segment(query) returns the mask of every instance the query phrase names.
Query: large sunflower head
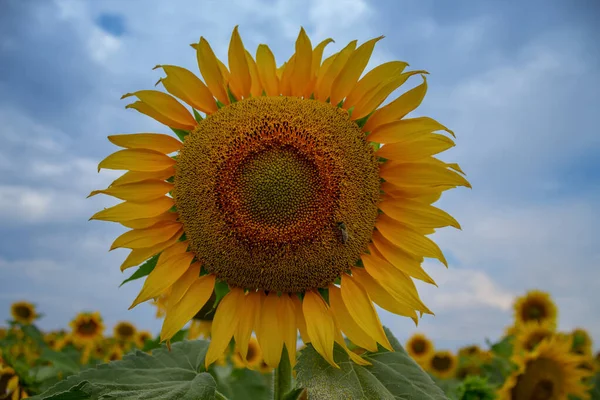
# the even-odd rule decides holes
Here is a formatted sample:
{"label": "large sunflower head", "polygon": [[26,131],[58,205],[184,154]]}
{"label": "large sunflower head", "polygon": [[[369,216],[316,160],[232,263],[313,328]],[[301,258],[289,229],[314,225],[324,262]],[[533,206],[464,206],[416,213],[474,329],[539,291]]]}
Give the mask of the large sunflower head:
{"label": "large sunflower head", "polygon": [[458,359],[452,352],[445,350],[437,350],[433,355],[427,362],[426,366],[427,366],[426,370],[430,372],[433,375],[441,379],[445,379],[453,377],[455,374],[458,363]]}
{"label": "large sunflower head", "polygon": [[580,328],[576,328],[571,332],[570,336],[572,343],[571,351],[576,354],[590,356],[592,355],[592,341],[591,337],[588,332],[584,329]]}
{"label": "large sunflower head", "polygon": [[31,324],[37,317],[35,306],[31,303],[23,301],[12,303],[11,308],[11,315],[14,321],[18,322],[22,324],[27,325]]}
{"label": "large sunflower head", "polygon": [[411,336],[406,343],[406,350],[409,355],[416,361],[420,363],[428,359],[434,355],[435,349],[432,341],[427,338],[424,334],[416,333]]}
{"label": "large sunflower head", "polygon": [[500,400],[529,400],[534,399],[557,400],[565,399],[570,396],[578,396],[582,398],[587,398],[587,388],[583,381],[591,372],[578,368],[583,358],[570,353],[570,342],[556,337],[540,342],[533,352],[517,354],[513,359],[518,368],[505,382],[499,393]]}
{"label": "large sunflower head", "polygon": [[133,342],[136,338],[137,330],[135,326],[129,322],[125,321],[121,321],[116,324],[113,329],[113,336],[118,340],[127,343]]}
{"label": "large sunflower head", "polygon": [[[378,66],[362,76],[378,38],[357,46],[356,40],[322,61],[323,50],[332,40],[328,38],[314,47],[302,28],[292,57],[278,68],[269,47],[259,45],[254,58],[245,48],[236,26],[228,50],[228,67],[218,60],[205,38],[193,45],[202,79],[187,69],[171,65],[156,66],[167,75],[159,80],[167,91],[141,90],[124,96],[138,99],[128,106],[172,128],[181,141],[169,135],[148,133],[110,136],[108,140],[122,148],[102,161],[98,167],[128,171],[108,188],[91,193],[111,195],[125,201],[95,214],[92,219],[118,222],[131,230],[118,237],[111,247],[132,249],[121,268],[130,268],[159,253],[158,261],[132,306],[169,292],[161,338],[168,340],[210,301],[214,286],[223,283],[230,290],[219,303],[212,324],[212,339],[206,358],[207,366],[219,358],[233,337],[239,352],[245,357],[252,332],[256,333],[268,366],[277,366],[285,343],[291,360],[295,359],[297,330],[332,366],[334,341],[345,347],[342,332],[358,346],[375,351],[378,343],[391,350],[372,302],[391,312],[418,320],[418,314],[431,312],[420,299],[412,278],[434,283],[420,265],[426,256],[446,262],[438,246],[426,236],[437,228],[460,225],[448,214],[432,205],[446,189],[469,185],[457,164],[444,163],[433,156],[453,146],[448,129],[429,117],[406,118],[423,100],[427,87],[424,71],[405,71],[407,62],[393,61]],[[382,107],[387,97],[414,75],[422,76],[421,83]],[[366,362],[350,351],[356,362]]]}
{"label": "large sunflower head", "polygon": [[514,305],[515,319],[515,325],[522,325],[531,322],[546,323],[555,328],[557,319],[557,308],[548,293],[536,290],[531,290],[523,296],[517,298]]}
{"label": "large sunflower head", "polygon": [[69,323],[72,329],[72,333],[71,338],[74,343],[80,345],[85,345],[97,342],[102,339],[104,330],[105,328],[99,312],[95,312],[91,313],[79,313],[74,320]]}
{"label": "large sunflower head", "polygon": [[532,351],[544,340],[552,338],[555,333],[554,327],[547,323],[541,324],[535,322],[531,323],[531,322],[522,326],[522,327],[515,339],[515,352],[528,352]]}

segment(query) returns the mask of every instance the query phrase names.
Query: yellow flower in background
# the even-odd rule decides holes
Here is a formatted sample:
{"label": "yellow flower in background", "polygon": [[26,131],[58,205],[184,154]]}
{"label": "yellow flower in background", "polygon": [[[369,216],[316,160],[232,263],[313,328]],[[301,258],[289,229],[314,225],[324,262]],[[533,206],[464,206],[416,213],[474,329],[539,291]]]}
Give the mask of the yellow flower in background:
{"label": "yellow flower in background", "polygon": [[[70,323],[72,330],[71,336],[67,336],[77,345],[86,345],[94,343],[102,339],[104,330],[104,325],[99,312],[95,312],[91,313],[79,313]],[[65,346],[68,343],[64,343]]]}
{"label": "yellow flower in background", "polygon": [[422,334],[416,333],[410,337],[406,343],[406,350],[409,355],[418,363],[422,365],[430,359],[434,355],[435,349],[433,343],[426,336]]}
{"label": "yellow flower in background", "polygon": [[427,367],[426,370],[438,378],[443,379],[447,379],[452,377],[455,375],[458,362],[457,358],[452,352],[445,350],[438,350],[429,359],[426,364]]}
{"label": "yellow flower in background", "polygon": [[[238,352],[247,357],[250,336],[255,331],[267,366],[277,367],[285,343],[292,364],[295,360],[297,331],[334,367],[333,351],[334,341],[344,347],[355,363],[368,363],[346,347],[342,333],[358,346],[376,352],[378,343],[392,351],[372,301],[388,311],[417,320],[420,313],[432,313],[419,298],[413,279],[434,283],[421,266],[425,256],[447,263],[440,249],[427,235],[444,226],[461,227],[450,215],[432,205],[446,189],[469,185],[457,164],[444,163],[433,156],[455,146],[451,138],[438,131],[452,132],[429,117],[404,118],[421,104],[427,90],[426,71],[404,71],[408,64],[397,60],[377,66],[361,78],[379,36],[357,47],[356,40],[321,62],[323,51],[330,38],[313,47],[305,31],[301,28],[292,57],[278,68],[270,48],[260,44],[255,58],[245,49],[236,26],[230,39],[228,68],[218,60],[205,38],[193,45],[204,82],[187,69],[171,65],[160,65],[166,76],[159,81],[169,93],[146,89],[125,95],[139,99],[128,106],[174,129],[184,141],[162,134],[145,133],[109,136],[111,142],[122,148],[99,163],[99,168],[128,171],[107,188],[90,193],[111,195],[125,202],[96,213],[91,219],[118,222],[131,230],[118,237],[111,247],[132,249],[120,269],[131,268],[157,254],[161,255],[132,306],[169,292],[161,339],[168,340],[208,303],[216,283],[225,282],[230,290],[219,303],[213,321],[206,366],[218,360],[234,337]],[[385,99],[414,75],[420,75],[423,81],[383,107]],[[194,115],[176,97],[194,109]]]}
{"label": "yellow flower in background", "polygon": [[125,321],[121,321],[116,324],[113,329],[113,334],[114,338],[118,340],[126,343],[130,343],[134,341],[136,337],[137,331],[135,326],[130,323]]}
{"label": "yellow flower in background", "polygon": [[530,322],[545,323],[552,327],[556,328],[557,314],[557,310],[556,306],[553,302],[548,293],[536,290],[528,291],[523,297],[518,297],[514,305],[515,321],[515,325],[519,326]]}
{"label": "yellow flower in background", "polygon": [[592,357],[592,340],[589,334],[586,330],[581,328],[577,328],[572,331],[570,335],[572,340],[572,344],[571,351],[576,354],[589,356]]}
{"label": "yellow flower in background", "polygon": [[23,301],[19,301],[21,302],[16,302],[11,305],[11,315],[14,320],[22,324],[27,325],[31,324],[37,317],[34,305],[31,303]]}
{"label": "yellow flower in background", "polygon": [[122,348],[119,344],[115,343],[110,345],[106,350],[104,358],[104,361],[107,362],[121,360],[123,357],[123,350]]}
{"label": "yellow flower in background", "polygon": [[499,393],[499,400],[563,399],[567,399],[570,395],[579,397],[583,399],[590,398],[587,394],[587,388],[583,381],[591,372],[577,368],[583,358],[570,353],[570,342],[555,337],[548,340],[542,341],[533,352],[516,355],[512,360],[517,364],[518,368],[505,382]]}
{"label": "yellow flower in background", "polygon": [[553,337],[555,333],[554,327],[548,323],[539,324],[535,322],[531,323],[531,322],[522,326],[522,327],[514,342],[515,352],[532,352],[543,340],[547,340]]}
{"label": "yellow flower in background", "polygon": [[189,339],[206,339],[210,338],[212,327],[212,321],[208,320],[204,320],[192,319],[189,329],[188,336]]}
{"label": "yellow flower in background", "polygon": [[27,393],[20,387],[19,382],[19,378],[15,373],[14,369],[0,363],[0,399],[14,400],[18,400],[28,398]]}
{"label": "yellow flower in background", "polygon": [[245,361],[243,356],[239,352],[235,352],[232,357],[233,364],[236,368],[240,368],[259,369],[262,361],[263,361],[262,354],[258,341],[253,337],[249,341],[248,346],[248,350]]}
{"label": "yellow flower in background", "polygon": [[460,380],[464,380],[467,376],[480,376],[483,372],[481,366],[481,362],[472,360],[474,359],[470,359],[465,362],[460,362],[456,370],[455,377]]}
{"label": "yellow flower in background", "polygon": [[147,340],[152,340],[153,336],[152,333],[146,330],[141,330],[143,331],[138,331],[136,335],[135,341],[138,348],[143,348]]}

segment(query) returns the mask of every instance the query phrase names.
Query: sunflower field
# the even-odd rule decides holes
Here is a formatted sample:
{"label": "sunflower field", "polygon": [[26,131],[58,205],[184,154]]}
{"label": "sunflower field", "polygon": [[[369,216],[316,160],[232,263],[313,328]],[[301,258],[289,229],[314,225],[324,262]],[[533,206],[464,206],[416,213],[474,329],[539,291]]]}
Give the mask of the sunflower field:
{"label": "sunflower field", "polygon": [[[77,400],[89,399],[222,400],[268,399],[537,400],[600,400],[600,356],[585,326],[566,333],[558,328],[559,311],[549,293],[533,289],[513,301],[514,321],[483,346],[465,342],[458,351],[440,347],[418,328],[422,316],[445,312],[426,305],[419,285],[438,286],[424,265],[431,262],[448,267],[454,255],[442,252],[432,233],[462,230],[460,222],[436,203],[447,191],[469,194],[472,187],[459,152],[443,154],[457,145],[455,131],[420,110],[429,88],[429,72],[399,60],[380,62],[373,52],[384,36],[341,44],[336,52],[327,52],[334,39],[312,40],[302,26],[296,30],[290,56],[278,61],[269,45],[246,46],[236,25],[226,47],[201,37],[187,48],[193,69],[171,64],[155,65],[158,82],[149,81],[121,96],[127,111],[163,132],[150,132],[142,122],[135,133],[104,132],[112,151],[97,160],[98,173],[111,177],[108,185],[94,186],[86,202],[106,202],[89,214],[89,225],[119,227],[106,250],[126,251],[113,269],[130,275],[123,283],[140,283],[141,289],[128,300],[132,309],[143,303],[152,304],[162,325],[157,333],[139,329],[132,322],[120,321],[108,332],[100,311],[82,310],[62,330],[44,331],[38,322],[48,310],[25,300],[12,303],[9,319],[0,331],[0,399]],[[392,332],[379,317],[381,309],[416,325],[412,332]],[[93,248],[98,242],[82,240],[72,247]],[[409,338],[403,344],[395,335],[403,333]]]}

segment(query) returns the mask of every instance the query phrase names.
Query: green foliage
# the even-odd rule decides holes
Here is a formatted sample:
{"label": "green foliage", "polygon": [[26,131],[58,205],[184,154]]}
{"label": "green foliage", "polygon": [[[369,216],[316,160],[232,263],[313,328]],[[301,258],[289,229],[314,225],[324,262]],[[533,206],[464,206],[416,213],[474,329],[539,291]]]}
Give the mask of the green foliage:
{"label": "green foliage", "polygon": [[310,344],[302,351],[296,366],[297,374],[297,388],[307,388],[309,399],[321,399],[340,398],[365,399],[447,400],[447,398],[442,391],[421,368],[409,357],[400,344],[393,336],[390,331],[386,329],[386,333],[395,352],[390,352],[382,349],[375,353],[365,353],[365,359],[373,364],[369,366],[360,366],[351,361],[346,353],[337,343],[334,349],[334,357],[341,369],[334,368],[325,361],[314,349]]}
{"label": "green foliage", "polygon": [[31,398],[38,400],[108,398],[129,399],[194,400],[215,398],[216,382],[210,374],[204,371],[204,360],[209,342],[197,340],[195,341],[185,341],[173,344],[171,352],[164,347],[156,350],[150,355],[139,351],[126,355],[123,360],[102,364],[95,368],[87,369],[60,382],[42,394]]}
{"label": "green foliage", "polygon": [[149,275],[153,271],[156,266],[159,256],[160,255],[155,255],[149,259],[142,264],[130,277],[126,279],[121,283],[119,287],[126,283],[130,281],[136,280],[143,277]]}
{"label": "green foliage", "polygon": [[469,376],[457,387],[457,400],[492,400],[496,399],[495,388],[489,384],[485,378],[474,376]]}
{"label": "green foliage", "polygon": [[217,382],[217,390],[230,400],[244,400],[248,399],[257,400],[266,400],[272,398],[272,374],[261,374],[260,372],[246,369],[233,369],[229,366],[224,367],[216,366],[214,370]]}
{"label": "green foliage", "polygon": [[513,352],[513,348],[514,336],[506,336],[500,341],[492,345],[491,346],[491,351],[496,355],[500,357],[506,358],[510,358]]}
{"label": "green foliage", "polygon": [[170,129],[178,136],[178,138],[182,141],[184,141],[186,136],[189,135],[190,132],[185,130],[173,128]]}

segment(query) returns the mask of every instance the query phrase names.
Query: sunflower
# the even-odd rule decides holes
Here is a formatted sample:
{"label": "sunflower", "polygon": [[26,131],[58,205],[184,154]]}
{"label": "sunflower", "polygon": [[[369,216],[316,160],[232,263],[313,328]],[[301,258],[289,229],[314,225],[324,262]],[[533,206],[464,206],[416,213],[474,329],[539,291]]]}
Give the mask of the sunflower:
{"label": "sunflower", "polygon": [[592,340],[589,334],[586,330],[581,328],[577,328],[572,331],[570,335],[572,342],[572,346],[571,351],[576,354],[590,356],[592,355]]}
{"label": "sunflower", "polygon": [[143,348],[147,340],[152,340],[153,336],[152,333],[146,330],[142,330],[144,331],[138,331],[135,338],[136,345],[140,348]]}
{"label": "sunflower", "polygon": [[235,352],[232,357],[232,360],[235,367],[240,368],[258,369],[262,361],[262,352],[259,345],[258,341],[253,337],[248,341],[248,350],[245,361],[243,356],[239,352]]}
{"label": "sunflower", "polygon": [[104,361],[107,362],[121,360],[123,357],[123,350],[122,348],[119,344],[115,343],[109,346],[105,354]]}
{"label": "sunflower", "polygon": [[77,345],[86,345],[94,343],[102,339],[103,336],[104,326],[102,319],[98,311],[91,313],[79,313],[74,320],[69,323],[72,329],[72,336],[65,337],[65,339],[70,338]]}
{"label": "sunflower", "polygon": [[[470,186],[458,165],[440,161],[433,156],[454,146],[453,140],[437,131],[453,132],[429,117],[404,118],[421,104],[427,90],[426,71],[404,71],[408,64],[395,60],[376,67],[361,78],[379,36],[357,47],[356,40],[321,62],[328,39],[314,47],[302,28],[296,42],[294,55],[278,69],[267,45],[257,46],[256,59],[245,49],[237,28],[233,30],[228,53],[229,68],[219,61],[203,36],[193,46],[204,82],[187,69],[171,65],[158,65],[167,76],[159,80],[168,93],[146,89],[122,96],[138,98],[128,106],[172,128],[182,141],[164,134],[146,133],[108,136],[112,143],[123,148],[101,161],[98,167],[128,171],[107,188],[90,193],[110,195],[125,201],[96,213],[91,219],[117,222],[132,229],[118,237],[110,247],[132,249],[120,269],[130,268],[159,253],[158,261],[131,307],[170,291],[160,339],[167,341],[209,301],[216,283],[230,289],[218,304],[211,329],[211,341],[205,361],[208,366],[221,356],[233,337],[239,352],[246,357],[252,331],[256,334],[267,366],[277,367],[285,343],[291,361],[295,359],[297,331],[334,367],[334,341],[346,347],[342,332],[356,345],[375,352],[378,343],[392,351],[372,301],[385,309],[417,321],[419,314],[431,312],[420,299],[412,278],[434,283],[421,266],[425,256],[447,263],[439,247],[427,236],[440,227],[460,225],[449,214],[431,205],[446,190],[459,186]],[[415,74],[422,76],[422,82],[385,106],[381,106],[388,96]],[[367,363],[348,349],[349,356],[359,363]],[[192,113],[176,97],[194,109]]]}
{"label": "sunflower", "polygon": [[589,371],[577,368],[581,361],[581,357],[570,353],[570,342],[554,337],[540,343],[538,347],[532,352],[515,355],[513,361],[517,364],[518,368],[505,382],[499,393],[500,400],[519,400],[542,399],[562,400],[571,395],[583,398],[588,398],[586,385],[581,381],[590,375]]}
{"label": "sunflower", "polygon": [[125,321],[121,321],[116,324],[113,329],[113,336],[118,340],[125,343],[130,343],[134,341],[136,337],[137,331],[134,325],[130,323]]}
{"label": "sunflower", "polygon": [[456,372],[458,361],[456,356],[452,352],[445,350],[437,350],[433,355],[427,362],[426,366],[428,367],[425,369],[438,378],[443,379],[451,378]]}
{"label": "sunflower", "polygon": [[14,320],[24,325],[28,325],[32,323],[37,317],[35,306],[31,303],[22,301],[11,304],[11,314]]}
{"label": "sunflower", "polygon": [[24,399],[28,397],[27,393],[20,386],[19,382],[19,378],[13,369],[0,363],[0,399],[15,400]]}
{"label": "sunflower", "polygon": [[515,342],[515,352],[531,352],[544,340],[546,340],[554,336],[555,332],[553,327],[547,323],[541,324],[535,322],[522,325],[522,328],[516,337]]}
{"label": "sunflower", "polygon": [[480,376],[483,372],[481,367],[481,363],[474,361],[471,359],[463,363],[460,363],[456,370],[455,375],[457,379],[462,380],[469,376]]}
{"label": "sunflower", "polygon": [[549,294],[538,290],[532,290],[517,299],[514,305],[515,319],[515,325],[519,326],[529,322],[548,323],[551,327],[555,328],[557,319],[557,309]]}
{"label": "sunflower", "polygon": [[434,345],[426,336],[422,334],[416,333],[411,336],[406,343],[406,348],[407,352],[417,363],[422,364],[431,358],[435,352]]}

